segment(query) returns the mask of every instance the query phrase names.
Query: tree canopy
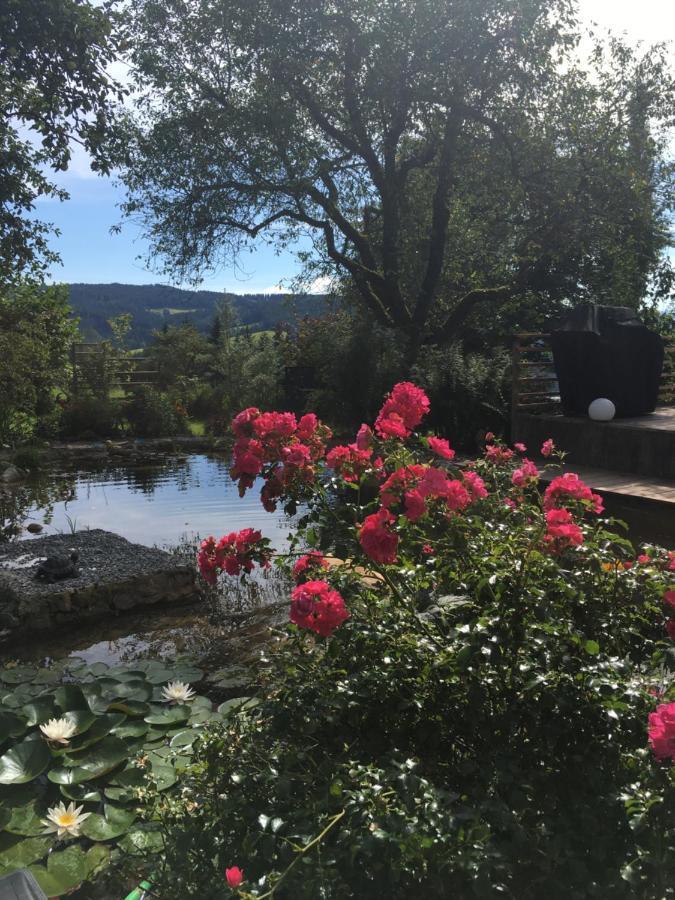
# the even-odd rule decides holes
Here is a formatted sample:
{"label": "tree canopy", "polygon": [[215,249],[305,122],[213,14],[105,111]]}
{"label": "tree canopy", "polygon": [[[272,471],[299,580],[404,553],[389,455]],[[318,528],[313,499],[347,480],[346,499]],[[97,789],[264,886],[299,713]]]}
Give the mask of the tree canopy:
{"label": "tree canopy", "polygon": [[25,275],[39,274],[57,257],[48,246],[49,226],[33,217],[32,212],[36,199],[43,195],[65,200],[67,193],[55,183],[49,171],[67,170],[73,141],[81,144],[92,154],[92,167],[104,172],[109,170],[102,140],[108,129],[118,90],[105,68],[116,58],[120,39],[114,35],[111,1],[95,5],[87,0],[4,0],[0,6],[0,280],[13,281]]}
{"label": "tree canopy", "polygon": [[262,235],[284,247],[301,233],[311,234],[316,252],[307,256],[310,267],[348,275],[359,297],[378,320],[403,332],[415,351],[423,341],[453,338],[477,305],[490,301],[495,308],[532,294],[559,302],[600,293],[636,304],[659,272],[663,291],[670,287],[662,256],[669,239],[666,217],[673,206],[672,170],[664,161],[665,129],[673,117],[673,81],[663,47],[641,56],[614,40],[597,49],[586,66],[578,64],[575,4],[569,0],[320,0],[138,0],[131,27],[138,86],[142,93],[126,153],[127,212],[143,217],[154,248],[171,271],[187,278],[239,253],[247,241]]}

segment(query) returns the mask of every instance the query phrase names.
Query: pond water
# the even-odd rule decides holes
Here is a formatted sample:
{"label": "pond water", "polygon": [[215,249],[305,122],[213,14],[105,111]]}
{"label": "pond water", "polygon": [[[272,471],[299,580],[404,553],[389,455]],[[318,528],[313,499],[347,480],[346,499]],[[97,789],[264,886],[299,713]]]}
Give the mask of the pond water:
{"label": "pond water", "polygon": [[[258,528],[277,551],[286,549],[292,520],[281,512],[267,513],[258,499],[262,480],[242,499],[228,474],[229,460],[222,456],[193,454],[141,465],[80,462],[44,470],[21,484],[0,490],[0,528],[5,537],[32,538],[26,529],[32,522],[42,526],[41,535],[100,528],[117,533],[133,542],[170,549],[182,545],[182,551],[191,554],[189,546],[211,534],[216,536],[246,527]],[[241,664],[256,654],[270,621],[287,615],[278,611],[288,597],[288,586],[275,574],[240,583],[238,579],[224,579],[220,595],[191,606],[141,610],[81,628],[31,637],[25,644],[11,646],[11,656],[42,662],[75,654],[90,662],[118,663],[149,656],[171,658],[186,653],[206,665]],[[254,616],[237,618],[243,611],[259,610]],[[9,655],[9,648],[1,647],[0,659]]]}
{"label": "pond water", "polygon": [[[6,533],[17,533],[17,529],[35,523],[43,526],[42,534],[67,533],[72,530],[99,528],[117,533],[132,542],[161,547],[174,546],[212,534],[216,536],[246,527],[259,528],[276,549],[284,549],[291,521],[281,512],[272,515],[263,509],[259,496],[262,480],[241,499],[228,473],[229,459],[219,456],[196,454],[143,465],[104,464],[63,466],[38,474],[24,484],[4,490],[0,497],[0,525]],[[23,530],[20,537],[31,537],[31,533]]]}

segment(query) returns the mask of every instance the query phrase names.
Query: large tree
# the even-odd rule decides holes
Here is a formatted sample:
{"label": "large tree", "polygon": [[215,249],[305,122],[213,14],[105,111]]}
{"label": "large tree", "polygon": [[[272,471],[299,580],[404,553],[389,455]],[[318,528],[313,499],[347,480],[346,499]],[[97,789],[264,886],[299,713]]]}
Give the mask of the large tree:
{"label": "large tree", "polygon": [[0,4],[0,281],[12,282],[27,275],[39,274],[57,257],[48,247],[49,225],[36,219],[32,212],[36,200],[43,195],[65,200],[67,192],[54,181],[52,173],[68,169],[73,142],[83,145],[92,155],[92,166],[102,171],[109,170],[101,139],[106,135],[118,90],[105,69],[116,57],[119,42],[113,28],[111,7],[114,0],[95,5],[87,0],[3,0]]}
{"label": "large tree", "polygon": [[347,274],[360,298],[379,321],[404,333],[412,359],[423,341],[453,338],[479,303],[508,304],[515,296],[575,297],[602,281],[603,266],[616,281],[617,246],[627,249],[623,280],[643,292],[668,242],[666,216],[672,200],[663,163],[663,125],[673,112],[673,86],[662,49],[640,59],[615,42],[592,59],[589,74],[576,63],[575,3],[567,0],[219,0],[137,0],[132,28],[140,100],[126,155],[127,212],[143,217],[151,240],[169,270],[186,278],[239,253],[246,242],[263,235],[284,246],[303,232],[311,234],[315,250],[308,262]]}

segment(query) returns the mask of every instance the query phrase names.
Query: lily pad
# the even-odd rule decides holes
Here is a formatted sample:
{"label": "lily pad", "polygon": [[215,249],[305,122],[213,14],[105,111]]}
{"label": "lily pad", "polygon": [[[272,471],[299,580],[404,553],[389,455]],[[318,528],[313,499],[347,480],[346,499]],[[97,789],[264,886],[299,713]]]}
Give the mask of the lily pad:
{"label": "lily pad", "polygon": [[133,699],[118,699],[108,705],[109,711],[119,711],[130,717],[141,717],[147,715],[150,711],[151,707],[148,703]]}
{"label": "lily pad", "polygon": [[49,696],[38,698],[22,707],[21,712],[26,718],[26,725],[31,726],[44,723],[52,718],[57,718],[61,715],[56,709],[53,697]]}
{"label": "lily pad", "polygon": [[128,748],[125,742],[110,734],[93,747],[78,767],[52,769],[48,774],[49,781],[59,784],[78,784],[101,777],[114,769],[128,758]]}
{"label": "lily pad", "polygon": [[34,876],[42,890],[50,897],[58,897],[71,891],[78,886],[88,877],[90,870],[87,855],[79,846],[69,846],[65,850],[50,853],[46,866],[31,866],[29,870]]}
{"label": "lily pad", "polygon": [[258,698],[244,697],[230,699],[219,705],[217,712],[222,716],[226,717],[242,710],[252,708],[260,702]]}
{"label": "lily pad", "polygon": [[72,739],[69,746],[69,753],[76,753],[85,749],[100,740],[112,731],[120,726],[126,721],[126,715],[119,713],[112,713],[99,716],[94,721],[90,728],[84,733]]}
{"label": "lily pad", "polygon": [[66,798],[80,803],[88,802],[99,803],[101,800],[101,792],[93,789],[85,784],[60,784],[60,793]]}
{"label": "lily pad", "polygon": [[130,738],[145,737],[149,730],[149,725],[145,722],[141,720],[131,720],[125,719],[124,723],[111,730],[115,735],[123,739]]}
{"label": "lily pad", "polygon": [[89,710],[89,706],[86,698],[81,688],[76,685],[63,685],[54,692],[54,696],[57,704],[62,710]]}
{"label": "lily pad", "polygon": [[96,716],[88,709],[74,709],[76,710],[64,712],[62,717],[74,725],[76,729],[73,736],[80,735],[87,731],[93,725],[96,720]]}
{"label": "lily pad", "polygon": [[106,693],[110,696],[116,699],[130,700],[144,702],[148,701],[152,696],[153,690],[152,686],[145,681],[137,680],[122,682],[116,682],[116,687],[113,689],[106,689]]}
{"label": "lily pad", "polygon": [[26,723],[14,713],[7,711],[0,711],[0,740],[5,740],[9,738],[16,738],[21,736],[26,730]]}
{"label": "lily pad", "polygon": [[133,854],[162,851],[164,845],[161,833],[157,831],[143,830],[140,829],[129,832],[119,843],[119,847],[126,853]]}
{"label": "lily pad", "polygon": [[149,724],[168,727],[187,721],[191,713],[191,708],[186,705],[177,705],[162,709],[157,707],[148,715],[143,720]]}
{"label": "lily pad", "polygon": [[0,758],[0,784],[19,784],[29,782],[44,772],[51,762],[51,754],[45,742],[38,740],[26,740],[14,746]]}
{"label": "lily pad", "polygon": [[94,841],[107,841],[126,833],[136,819],[136,812],[111,804],[104,804],[104,815],[94,814],[90,815],[82,825],[81,830],[82,834]]}
{"label": "lily pad", "polygon": [[53,842],[50,838],[42,837],[31,837],[27,838],[16,835],[5,834],[0,835],[0,864],[6,872],[24,868],[39,860],[47,854]]}
{"label": "lily pad", "polygon": [[180,748],[191,747],[194,742],[199,735],[198,731],[194,729],[188,729],[178,733],[171,738],[170,743],[170,748]]}
{"label": "lily pad", "polygon": [[0,670],[0,679],[7,684],[18,684],[31,681],[36,676],[38,671],[36,668],[28,666],[17,666]]}
{"label": "lily pad", "polygon": [[22,806],[13,807],[10,812],[10,817],[5,828],[6,831],[13,834],[24,836],[34,836],[41,835],[44,831],[45,826],[41,821],[44,815],[44,804],[41,799],[35,798],[28,803]]}

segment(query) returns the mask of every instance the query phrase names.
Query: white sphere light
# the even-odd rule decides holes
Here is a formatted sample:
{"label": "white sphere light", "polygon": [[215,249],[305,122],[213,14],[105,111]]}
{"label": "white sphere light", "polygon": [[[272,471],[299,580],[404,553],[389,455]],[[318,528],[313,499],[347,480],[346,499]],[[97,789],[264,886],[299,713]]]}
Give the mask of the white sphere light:
{"label": "white sphere light", "polygon": [[595,421],[610,421],[615,417],[616,411],[614,403],[610,400],[606,398],[597,398],[591,402],[588,408],[588,412],[589,418]]}

